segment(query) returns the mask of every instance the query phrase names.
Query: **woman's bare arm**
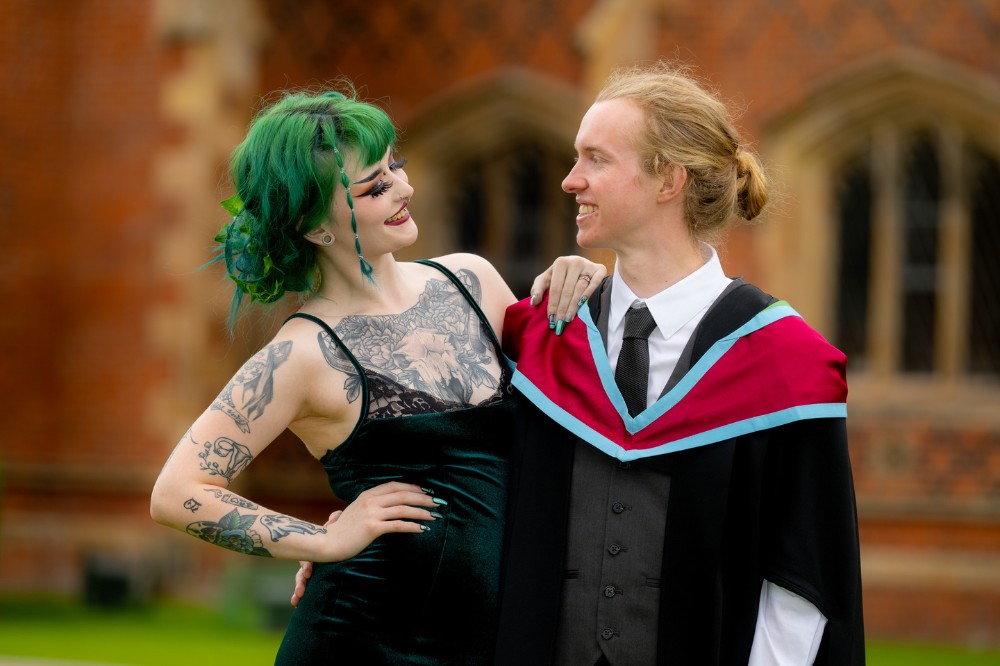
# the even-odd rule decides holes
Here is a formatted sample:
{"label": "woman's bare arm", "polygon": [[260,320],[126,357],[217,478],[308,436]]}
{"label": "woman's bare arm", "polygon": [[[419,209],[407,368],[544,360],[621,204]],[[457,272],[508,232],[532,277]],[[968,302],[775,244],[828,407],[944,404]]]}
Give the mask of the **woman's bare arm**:
{"label": "woman's bare arm", "polygon": [[[313,353],[314,337],[280,335],[249,359],[183,436],[158,477],[151,498],[151,515],[156,521],[223,548],[247,554],[296,560],[337,561],[352,557],[382,534],[393,532],[423,532],[422,521],[434,520],[427,508],[435,504],[419,487],[408,484],[390,483],[367,490],[346,508],[336,526],[326,527],[277,512],[231,492],[230,485],[282,431],[310,409],[310,391],[314,383],[318,349]],[[344,401],[344,414],[330,415],[335,418],[351,414]]]}

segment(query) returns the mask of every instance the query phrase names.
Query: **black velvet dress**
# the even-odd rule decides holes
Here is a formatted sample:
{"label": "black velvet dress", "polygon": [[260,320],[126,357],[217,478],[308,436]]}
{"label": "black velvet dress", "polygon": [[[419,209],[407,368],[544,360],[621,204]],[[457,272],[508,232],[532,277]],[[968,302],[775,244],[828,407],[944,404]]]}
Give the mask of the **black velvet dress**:
{"label": "black velvet dress", "polygon": [[[362,393],[370,408],[348,440],[321,459],[335,495],[349,503],[363,491],[384,482],[402,481],[430,489],[449,504],[436,510],[444,517],[429,523],[430,532],[383,535],[354,558],[338,563],[317,563],[304,595],[291,620],[275,661],[282,665],[331,664],[490,664],[493,653],[508,462],[513,423],[513,402],[507,369],[503,372],[497,390],[489,400],[474,406],[444,403],[430,395],[409,389],[361,365],[326,324],[305,314],[325,329],[360,373]],[[479,308],[455,276],[445,271],[477,314],[497,356],[500,346]]]}

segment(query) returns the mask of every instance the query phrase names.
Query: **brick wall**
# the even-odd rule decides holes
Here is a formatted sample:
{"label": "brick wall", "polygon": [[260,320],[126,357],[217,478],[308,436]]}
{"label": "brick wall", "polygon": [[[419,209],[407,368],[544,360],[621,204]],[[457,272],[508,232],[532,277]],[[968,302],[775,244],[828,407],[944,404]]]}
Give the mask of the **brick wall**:
{"label": "brick wall", "polygon": [[583,65],[575,46],[577,27],[594,4],[593,0],[545,0],[537,2],[496,2],[492,0],[464,0],[450,4],[446,10],[432,3],[375,1],[343,3],[334,10],[323,0],[267,0],[263,4],[274,31],[262,55],[262,89],[271,90],[321,83],[345,74],[363,89],[366,98],[382,102],[395,120],[405,127],[408,120],[438,95],[502,67],[524,67],[570,83],[578,83]]}
{"label": "brick wall", "polygon": [[[145,308],[160,297],[158,277],[150,268],[152,250],[164,226],[151,193],[149,165],[158,137],[157,102],[160,61],[149,34],[149,4],[115,0],[46,3],[14,0],[0,4],[0,66],[4,104],[0,104],[0,133],[5,151],[0,166],[0,243],[6,258],[0,265],[0,297],[5,307],[0,322],[0,388],[6,415],[2,439],[5,492],[1,506],[5,530],[0,541],[3,588],[19,581],[63,580],[79,553],[79,540],[94,541],[141,520],[138,499],[149,490],[135,472],[147,464],[151,437],[146,425],[144,396],[168,371],[146,348]],[[33,551],[27,545],[34,539],[40,546]]]}
{"label": "brick wall", "polygon": [[871,635],[942,641],[959,640],[972,645],[996,645],[1000,640],[1000,478],[1000,433],[973,427],[942,428],[915,419],[886,419],[873,423],[867,416],[851,429],[851,443],[859,508],[866,621]]}

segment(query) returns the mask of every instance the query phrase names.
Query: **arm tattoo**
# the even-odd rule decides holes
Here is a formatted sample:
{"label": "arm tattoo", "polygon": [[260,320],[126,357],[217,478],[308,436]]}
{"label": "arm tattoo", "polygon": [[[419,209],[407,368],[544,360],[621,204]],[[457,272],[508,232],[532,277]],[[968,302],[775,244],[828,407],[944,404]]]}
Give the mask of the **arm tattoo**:
{"label": "arm tattoo", "polygon": [[245,509],[256,510],[260,508],[258,504],[233,494],[229,493],[217,488],[205,488],[204,491],[211,493],[222,502],[237,506]]}
{"label": "arm tattoo", "polygon": [[265,515],[261,517],[261,524],[269,530],[272,542],[276,542],[292,533],[305,534],[325,534],[327,530],[321,527],[317,527],[313,524],[298,520],[286,515]]}
{"label": "arm tattoo", "polygon": [[[492,390],[499,386],[500,369],[491,341],[476,312],[450,280],[428,280],[416,305],[397,315],[347,316],[336,327],[337,334],[366,369],[388,378],[405,388],[426,393],[439,400],[466,405],[471,404],[474,390],[480,387]],[[319,343],[327,362],[331,367],[348,375],[345,385],[348,401],[352,402],[360,396],[361,377],[326,331],[319,333]],[[481,286],[474,273],[463,269],[457,274],[475,300],[480,300]]]}
{"label": "arm tattoo", "polygon": [[267,557],[271,557],[270,552],[263,547],[263,542],[259,534],[251,528],[258,516],[253,515],[238,515],[238,510],[234,509],[217,522],[205,520],[192,523],[187,526],[186,532],[205,541],[237,552]]}
{"label": "arm tattoo", "polygon": [[228,415],[244,433],[250,433],[250,422],[262,416],[266,407],[273,400],[273,377],[276,370],[290,355],[293,341],[283,341],[278,343],[269,345],[247,361],[236,375],[223,390],[213,403],[211,407]]}
{"label": "arm tattoo", "polygon": [[202,459],[200,470],[207,471],[213,476],[223,476],[227,481],[227,486],[241,472],[249,465],[253,458],[249,448],[227,437],[219,437],[213,442],[199,443],[189,431],[188,437],[195,444],[204,448],[197,456]]}
{"label": "arm tattoo", "polygon": [[193,513],[197,512],[199,508],[201,508],[202,504],[203,503],[199,502],[192,497],[187,500],[183,503],[183,507],[189,510]]}

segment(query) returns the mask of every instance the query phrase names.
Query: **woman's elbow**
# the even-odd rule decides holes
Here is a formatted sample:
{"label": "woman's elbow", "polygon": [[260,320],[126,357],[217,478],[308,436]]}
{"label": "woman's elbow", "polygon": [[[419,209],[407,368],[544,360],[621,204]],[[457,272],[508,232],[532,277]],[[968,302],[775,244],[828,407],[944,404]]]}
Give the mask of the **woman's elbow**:
{"label": "woman's elbow", "polygon": [[171,495],[164,480],[162,474],[157,480],[153,487],[150,499],[150,517],[156,522],[165,525],[172,526],[170,519],[171,512],[168,508],[172,505]]}

